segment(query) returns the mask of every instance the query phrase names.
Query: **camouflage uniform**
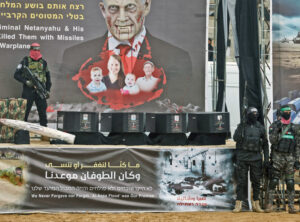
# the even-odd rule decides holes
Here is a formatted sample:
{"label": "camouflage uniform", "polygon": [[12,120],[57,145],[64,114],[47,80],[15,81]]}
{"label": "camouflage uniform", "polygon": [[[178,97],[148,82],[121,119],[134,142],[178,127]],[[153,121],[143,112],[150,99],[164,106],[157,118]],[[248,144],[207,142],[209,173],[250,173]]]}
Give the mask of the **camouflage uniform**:
{"label": "camouflage uniform", "polygon": [[37,107],[38,112],[40,121],[40,125],[45,126],[47,126],[47,117],[46,115],[47,103],[46,99],[41,99],[33,87],[29,87],[26,83],[27,79],[25,78],[23,74],[24,66],[27,66],[36,76],[39,80],[41,82],[46,85],[45,86],[47,91],[50,92],[51,85],[50,73],[47,66],[47,62],[43,59],[42,58],[38,60],[39,61],[34,60],[28,56],[26,56],[21,62],[18,66],[13,77],[17,80],[22,83],[23,83],[23,87],[22,98],[27,99],[27,104],[25,116],[25,121],[27,121],[33,102],[35,102]]}
{"label": "camouflage uniform", "polygon": [[285,178],[287,192],[289,212],[294,214],[294,198],[295,194],[294,183],[294,166],[297,161],[299,161],[300,152],[299,135],[300,133],[299,126],[291,123],[287,125],[288,124],[282,124],[280,120],[276,120],[270,127],[269,132],[269,138],[272,145],[271,162],[272,160],[272,171],[269,186],[270,191],[269,196],[267,211],[271,211],[272,204],[274,199],[274,195],[276,186],[281,178]]}

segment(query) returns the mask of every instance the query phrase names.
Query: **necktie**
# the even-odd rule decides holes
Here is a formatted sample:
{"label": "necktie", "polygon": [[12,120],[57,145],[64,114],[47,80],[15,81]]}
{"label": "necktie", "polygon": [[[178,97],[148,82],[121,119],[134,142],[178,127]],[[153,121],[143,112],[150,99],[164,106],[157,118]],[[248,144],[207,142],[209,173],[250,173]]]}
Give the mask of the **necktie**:
{"label": "necktie", "polygon": [[116,48],[120,49],[120,56],[123,64],[124,70],[124,74],[126,74],[130,72],[132,72],[132,63],[131,58],[133,57],[128,57],[126,56],[129,51],[131,48],[131,46],[127,45],[120,45]]}

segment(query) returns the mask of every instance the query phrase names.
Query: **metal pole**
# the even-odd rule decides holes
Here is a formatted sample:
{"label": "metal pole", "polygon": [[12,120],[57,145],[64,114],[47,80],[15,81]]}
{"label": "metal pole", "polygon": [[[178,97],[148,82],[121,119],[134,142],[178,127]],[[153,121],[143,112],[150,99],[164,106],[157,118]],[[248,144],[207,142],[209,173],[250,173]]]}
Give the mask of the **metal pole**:
{"label": "metal pole", "polygon": [[217,22],[218,10],[219,0],[215,0],[214,17],[214,40],[213,57],[213,67],[212,84],[212,105],[213,111],[216,111],[217,95],[217,87],[218,89],[217,83],[218,79],[217,78],[216,67],[217,63],[216,59],[217,55]]}

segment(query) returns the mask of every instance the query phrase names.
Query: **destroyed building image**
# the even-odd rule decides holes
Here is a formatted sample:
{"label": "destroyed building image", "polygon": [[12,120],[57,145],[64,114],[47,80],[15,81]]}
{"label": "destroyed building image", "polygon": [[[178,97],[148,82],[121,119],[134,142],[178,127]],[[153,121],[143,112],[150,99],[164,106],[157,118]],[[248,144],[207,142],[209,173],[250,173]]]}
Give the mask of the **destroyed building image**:
{"label": "destroyed building image", "polygon": [[174,149],[162,152],[160,166],[157,167],[161,170],[160,189],[161,187],[160,197],[168,207],[174,210],[184,207],[192,211],[201,209],[204,210],[218,210],[231,209],[233,201],[233,171],[231,157],[232,159],[232,150],[202,149],[186,148],[188,149]]}

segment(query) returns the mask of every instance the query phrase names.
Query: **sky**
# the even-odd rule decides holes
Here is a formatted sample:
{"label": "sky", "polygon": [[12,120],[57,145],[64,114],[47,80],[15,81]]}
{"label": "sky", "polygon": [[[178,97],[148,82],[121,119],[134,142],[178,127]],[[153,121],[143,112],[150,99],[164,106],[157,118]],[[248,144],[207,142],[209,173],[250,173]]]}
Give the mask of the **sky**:
{"label": "sky", "polygon": [[278,41],[283,39],[284,38],[291,40],[296,37],[298,33],[300,30],[300,1],[298,0],[273,0],[273,20],[272,24],[273,32],[273,41]]}

